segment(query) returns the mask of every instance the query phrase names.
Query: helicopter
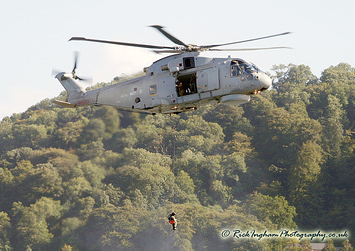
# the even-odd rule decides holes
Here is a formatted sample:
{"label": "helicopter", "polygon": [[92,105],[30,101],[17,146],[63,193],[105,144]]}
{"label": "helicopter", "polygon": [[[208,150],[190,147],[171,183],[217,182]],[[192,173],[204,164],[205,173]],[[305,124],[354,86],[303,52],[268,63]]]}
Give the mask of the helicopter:
{"label": "helicopter", "polygon": [[289,47],[277,47],[242,49],[218,49],[217,47],[248,42],[290,34],[289,32],[234,42],[201,46],[190,44],[186,44],[169,33],[161,26],[153,24],[154,28],[176,45],[174,46],[161,46],[93,39],[81,37],[73,37],[68,41],[83,41],[112,44],[152,49],[157,53],[168,53],[173,54],[153,62],[149,67],[144,68],[145,75],[129,80],[89,91],[85,90],[79,81],[84,80],[76,75],[77,61],[77,53],[72,72],[60,72],[55,76],[67,91],[68,95],[67,101],[53,100],[55,104],[65,107],[76,107],[92,105],[96,106],[105,105],[113,106],[120,110],[152,114],[160,113],[167,114],[176,114],[196,109],[206,104],[216,104],[239,105],[250,101],[250,95],[254,95],[266,90],[273,84],[271,78],[254,64],[239,58],[214,58],[199,56],[203,51],[232,51],[251,50],[280,49]]}

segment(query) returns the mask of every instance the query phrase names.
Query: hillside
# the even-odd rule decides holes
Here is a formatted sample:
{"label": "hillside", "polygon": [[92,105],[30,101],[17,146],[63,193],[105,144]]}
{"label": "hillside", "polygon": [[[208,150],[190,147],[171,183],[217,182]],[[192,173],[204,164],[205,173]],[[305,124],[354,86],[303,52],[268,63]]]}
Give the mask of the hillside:
{"label": "hillside", "polygon": [[[220,237],[223,230],[250,230],[277,232],[284,229],[314,232],[355,232],[354,168],[355,164],[355,68],[343,63],[324,70],[319,80],[305,65],[274,66],[274,89],[252,97],[250,103],[240,106],[205,106],[196,111],[174,115],[145,115],[121,112],[111,107],[59,108],[47,98],[24,112],[4,118],[0,125],[0,250],[214,250],[308,250],[309,239],[303,238],[300,243],[303,249],[294,246],[300,239],[282,238],[244,239]],[[178,226],[175,233],[167,222],[167,215],[173,210],[177,212]],[[346,239],[334,238],[336,245],[341,246]],[[65,92],[55,99],[65,98]],[[354,236],[349,240],[354,247]]]}

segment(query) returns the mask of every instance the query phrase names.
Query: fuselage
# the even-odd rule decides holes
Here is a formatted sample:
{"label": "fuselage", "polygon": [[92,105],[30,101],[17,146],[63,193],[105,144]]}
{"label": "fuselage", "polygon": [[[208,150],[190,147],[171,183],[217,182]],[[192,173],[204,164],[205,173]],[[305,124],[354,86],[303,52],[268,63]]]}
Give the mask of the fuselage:
{"label": "fuselage", "polygon": [[[271,79],[254,65],[241,59],[233,58],[216,58],[200,57],[198,52],[191,52],[165,57],[155,62],[149,67],[145,68],[145,76],[97,89],[70,96],[70,91],[68,101],[76,106],[89,105],[110,105],[125,110],[152,113],[177,113],[197,108],[202,105],[218,103],[233,104],[241,104],[249,101],[250,95],[258,93],[269,88],[272,83]],[[61,76],[57,75],[58,79],[62,84],[63,76],[71,78],[64,74]],[[80,85],[73,79],[74,83]]]}

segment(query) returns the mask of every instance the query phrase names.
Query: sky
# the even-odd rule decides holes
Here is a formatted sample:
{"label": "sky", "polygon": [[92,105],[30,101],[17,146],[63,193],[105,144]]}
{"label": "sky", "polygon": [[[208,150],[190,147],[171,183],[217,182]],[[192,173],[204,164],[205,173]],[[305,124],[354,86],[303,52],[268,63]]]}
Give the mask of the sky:
{"label": "sky", "polygon": [[273,65],[302,64],[309,66],[314,74],[320,77],[322,71],[333,65],[343,62],[355,67],[355,0],[298,0],[208,1],[181,0],[177,1],[147,0],[122,1],[116,0],[62,0],[58,1],[36,0],[4,0],[0,9],[0,120],[15,113],[23,112],[43,99],[57,97],[64,89],[51,73],[54,71],[71,71],[74,63],[74,50],[80,53],[76,75],[92,79],[92,83],[82,83],[86,87],[101,82],[110,82],[114,77],[138,72],[163,56],[146,49],[76,41],[68,42],[71,37],[76,36],[117,41],[172,46],[172,43],[149,25],[162,25],[173,35],[187,44],[205,45],[231,42],[286,32],[293,32],[289,35],[227,47],[223,48],[240,48],[286,46],[294,49],[239,52],[209,52],[201,54],[210,57],[235,57],[251,61],[264,71],[272,73],[271,69]]}

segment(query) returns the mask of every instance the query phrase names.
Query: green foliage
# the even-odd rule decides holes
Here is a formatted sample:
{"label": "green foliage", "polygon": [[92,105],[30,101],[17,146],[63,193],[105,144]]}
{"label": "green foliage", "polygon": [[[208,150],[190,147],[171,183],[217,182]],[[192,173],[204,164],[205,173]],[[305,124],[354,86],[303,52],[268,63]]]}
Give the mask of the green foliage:
{"label": "green foliage", "polygon": [[348,84],[353,82],[354,81],[355,73],[355,69],[353,68],[348,64],[345,63],[341,63],[336,66],[332,66],[322,72],[322,75],[320,79],[322,82],[331,83],[329,84],[339,83]]}
{"label": "green foliage", "polygon": [[110,135],[105,136],[108,137],[117,131],[120,125],[120,119],[118,111],[114,108],[109,106],[105,106],[101,107],[95,111],[94,116],[102,119],[105,124],[106,132],[106,133]]}
{"label": "green foliage", "polygon": [[245,133],[250,132],[252,127],[249,120],[245,117],[243,117],[244,111],[242,107],[240,106],[218,105],[209,110],[202,116],[205,120],[210,122],[214,122],[218,124],[222,127],[223,131],[226,136],[228,141],[232,137],[234,133],[241,133],[239,132]]}
{"label": "green foliage", "polygon": [[95,119],[90,120],[88,124],[84,127],[82,132],[80,136],[80,139],[81,143],[90,143],[98,140],[104,138],[105,134],[106,126],[103,120],[98,118],[93,118]]}
{"label": "green foliage", "polygon": [[324,248],[323,247],[322,251],[336,251],[336,248],[335,248],[333,240],[329,239],[328,239],[326,244]]}
{"label": "green foliage", "polygon": [[65,126],[58,128],[58,129],[55,133],[55,137],[57,141],[58,146],[62,148],[67,149],[70,147],[74,147],[80,140],[80,136],[87,122],[86,120],[78,120],[80,121],[70,122],[66,123]]}
{"label": "green foliage", "polygon": [[[328,230],[345,229],[354,234],[354,197],[355,135],[354,131],[355,109],[354,68],[343,63],[324,70],[319,80],[306,65],[282,65],[274,67],[274,88],[259,95],[253,95],[250,102],[242,106],[206,106],[198,110],[178,115],[143,115],[118,111],[112,107],[85,107],[73,109],[55,107],[48,98],[31,107],[25,112],[4,118],[0,124],[0,250],[233,250],[310,250],[309,240],[277,239],[261,241],[253,239],[221,239],[223,229],[267,230],[290,229],[319,229]],[[165,218],[173,210],[177,212],[178,229],[173,231]],[[343,250],[350,250],[355,241],[351,235],[349,241],[345,242]],[[101,86],[114,84],[127,76],[123,76]],[[64,91],[55,99],[66,100]],[[332,250],[334,245],[329,241],[326,250]]]}
{"label": "green foliage", "polygon": [[11,227],[10,218],[9,218],[7,213],[3,212],[0,212],[0,250],[10,250],[12,249],[10,245],[10,239]]}
{"label": "green foliage", "polygon": [[133,207],[131,203],[129,201],[122,207],[116,207],[111,205],[94,210],[87,221],[86,228],[87,230],[82,233],[83,237],[88,241],[82,245],[84,245],[84,249],[89,249],[108,250],[128,248],[132,247],[133,245],[130,240],[132,236],[139,232],[139,228],[140,220],[143,220],[143,216],[140,211]]}
{"label": "green foliage", "polygon": [[252,193],[246,201],[244,206],[247,212],[251,213],[267,224],[273,224],[275,229],[293,229],[297,227],[296,223],[294,222],[294,218],[296,215],[296,208],[293,206],[289,206],[288,201],[282,196],[277,196],[273,197],[265,195],[258,193]]}
{"label": "green foliage", "polygon": [[273,82],[273,87],[278,91],[282,93],[290,92],[294,88],[301,89],[308,85],[317,83],[317,77],[311,73],[310,66],[289,64],[288,66],[282,65],[277,66],[273,66],[272,70],[277,74],[273,77],[276,81]]}
{"label": "green foliage", "polygon": [[126,148],[131,148],[135,146],[138,140],[136,136],[136,132],[132,129],[134,128],[128,127],[130,128],[126,128],[118,129],[112,136],[112,138],[106,141],[107,148],[116,152],[121,152]]}
{"label": "green foliage", "polygon": [[15,244],[15,249],[23,250],[27,247],[37,250],[46,250],[54,236],[49,230],[50,224],[52,222],[59,219],[61,215],[61,207],[59,201],[55,201],[49,198],[43,197],[36,202],[28,207],[23,206],[22,203],[14,203],[12,210],[15,221],[14,225],[15,229],[14,236],[16,240]]}
{"label": "green foliage", "polygon": [[354,249],[350,243],[348,239],[343,242],[343,247],[339,250],[342,251],[353,251]]}

